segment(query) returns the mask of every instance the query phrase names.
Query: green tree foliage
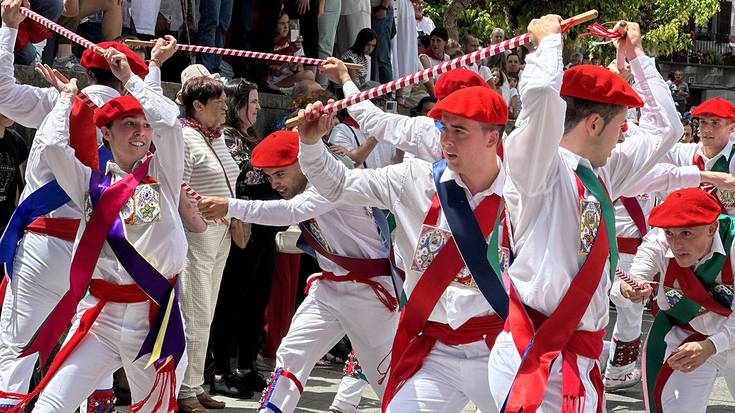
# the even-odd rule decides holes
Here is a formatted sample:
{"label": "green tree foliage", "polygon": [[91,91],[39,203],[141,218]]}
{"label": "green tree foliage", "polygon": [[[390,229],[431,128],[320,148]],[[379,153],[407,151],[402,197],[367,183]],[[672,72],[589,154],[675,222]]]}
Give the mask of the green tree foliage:
{"label": "green tree foliage", "polygon": [[[719,0],[621,0],[600,2],[596,0],[547,0],[541,1],[505,0],[425,0],[427,13],[438,25],[444,24],[452,34],[452,27],[459,27],[458,36],[467,31],[472,31],[485,40],[489,39],[493,27],[507,28],[506,33],[513,34],[523,33],[530,19],[550,13],[558,14],[564,17],[569,17],[591,9],[597,9],[600,13],[598,21],[611,29],[615,21],[622,19],[640,22],[644,35],[645,46],[648,50],[664,55],[686,48],[692,40],[686,28],[691,21],[698,26],[704,25],[715,14],[719,11]],[[586,24],[570,32],[570,38],[574,40],[579,33],[586,31]],[[581,46],[597,39],[585,37],[578,40]]]}

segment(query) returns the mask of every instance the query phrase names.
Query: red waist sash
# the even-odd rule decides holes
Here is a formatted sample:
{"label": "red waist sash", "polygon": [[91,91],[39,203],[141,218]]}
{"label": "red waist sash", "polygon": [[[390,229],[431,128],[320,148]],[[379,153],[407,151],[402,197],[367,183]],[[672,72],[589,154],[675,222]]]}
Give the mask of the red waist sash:
{"label": "red waist sash", "polygon": [[642,238],[635,238],[617,237],[618,249],[620,253],[624,253],[634,255],[638,252],[637,251],[638,247],[642,244]]}
{"label": "red waist sash", "polygon": [[[339,276],[331,272],[323,272],[310,277],[303,292],[308,295],[310,289],[313,283],[318,280],[327,280],[337,282],[347,282],[352,281],[364,284],[371,287],[376,296],[385,306],[389,311],[393,312],[397,310],[398,306],[398,300],[380,283],[371,279],[377,276],[368,276],[357,274],[351,272],[345,275]],[[387,274],[383,274],[382,276],[390,276]]]}
{"label": "red waist sash", "polygon": [[67,241],[73,241],[75,240],[80,221],[79,219],[59,218],[39,217],[27,226],[27,231],[37,234],[50,236]]}
{"label": "red waist sash", "polygon": [[391,362],[391,380],[403,384],[415,374],[422,366],[424,360],[431,351],[437,341],[450,346],[472,343],[483,339],[490,350],[493,346],[498,334],[503,330],[504,320],[494,314],[492,315],[472,318],[455,330],[446,324],[428,321],[421,334],[412,340],[395,364]]}

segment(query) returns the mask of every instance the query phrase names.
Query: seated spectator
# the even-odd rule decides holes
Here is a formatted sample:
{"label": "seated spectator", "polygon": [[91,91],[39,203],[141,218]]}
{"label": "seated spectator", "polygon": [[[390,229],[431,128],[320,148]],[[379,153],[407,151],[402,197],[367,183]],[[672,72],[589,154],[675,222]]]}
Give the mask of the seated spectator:
{"label": "seated spectator", "polygon": [[[462,38],[461,44],[464,54],[468,54],[472,53],[481,49],[480,40],[475,36],[471,33],[467,32]],[[492,77],[490,69],[485,65],[480,62],[477,62],[467,66],[468,69],[473,71],[481,76],[485,81],[489,81]]]}
{"label": "seated spectator", "polygon": [[522,71],[521,66],[521,60],[520,56],[516,53],[512,53],[507,56],[506,60],[507,64],[507,73],[516,75],[519,79]]}
{"label": "seated spectator", "polygon": [[370,28],[364,28],[359,32],[351,48],[340,58],[345,62],[361,64],[363,69],[350,70],[350,76],[355,84],[362,89],[366,87],[369,80],[371,57],[374,54],[377,43],[377,34]]}
{"label": "seated spectator", "polygon": [[[34,43],[39,43],[48,39],[54,34],[28,18],[18,27],[18,34],[15,47],[15,63],[26,65],[33,63],[36,59],[37,53]],[[55,22],[59,19],[63,10],[63,0],[30,0],[30,7],[31,10],[48,19]]]}
{"label": "seated spectator", "polygon": [[446,48],[449,38],[447,30],[443,28],[437,28],[430,34],[430,46],[424,50],[421,56],[425,56],[426,58],[421,57],[421,62],[425,69],[426,68],[437,65],[450,59],[446,52]]}
{"label": "seated spectator", "polygon": [[445,53],[448,55],[449,59],[453,59],[461,56],[466,53],[464,53],[462,47],[459,42],[451,38],[447,41]]}
{"label": "seated spectator", "polygon": [[491,36],[491,44],[496,44],[501,42],[505,40],[504,30],[500,28],[496,28],[492,31]]}
{"label": "seated spectator", "polygon": [[[64,9],[59,24],[72,31],[76,32],[81,19],[101,11],[103,15],[101,29],[105,41],[111,41],[121,36],[122,30],[122,3],[118,0],[64,0]],[[72,45],[71,41],[59,35],[57,45],[58,45],[56,57],[53,64],[54,68],[78,71],[83,71],[79,63],[79,59],[72,54]]]}
{"label": "seated spectator", "polygon": [[[230,20],[232,15],[233,0],[207,0],[199,2],[199,16],[197,36],[197,44],[204,46],[223,47],[226,33],[230,24]],[[196,56],[197,63],[204,65],[210,72],[217,73],[221,70],[220,65],[222,61],[222,55],[207,53],[197,53]]]}
{"label": "seated spectator", "polygon": [[413,108],[411,112],[411,116],[427,116],[428,112],[433,108],[437,101],[436,97],[427,96],[420,99],[418,103],[415,108]]}
{"label": "seated spectator", "polygon": [[510,99],[508,103],[509,115],[509,119],[516,119],[520,112],[521,108],[521,104],[519,92],[517,88],[519,80],[517,74],[508,74],[508,81],[509,93]]}
{"label": "seated spectator", "polygon": [[355,120],[351,118],[346,109],[341,111],[338,116],[342,121],[332,129],[328,141],[333,145],[332,150],[347,156],[353,161],[356,167],[373,168],[378,168],[387,166],[391,164],[394,150],[392,145],[386,142],[379,142],[374,136],[369,136],[359,128],[359,126]]}
{"label": "seated spectator", "polygon": [[[306,70],[302,64],[276,62],[270,65],[270,75],[268,79],[268,84],[275,89],[292,87],[298,83],[302,83],[310,88],[322,88],[315,80],[315,76],[314,72],[310,70]],[[300,35],[293,41],[291,41],[289,26],[289,15],[284,11],[281,14],[278,20],[274,41],[274,52],[280,54],[284,54],[296,56],[303,56],[304,52],[302,46],[302,39]]]}
{"label": "seated spectator", "polygon": [[582,53],[576,52],[571,55],[569,63],[564,68],[568,69],[575,66],[580,65],[583,63],[583,57]]}

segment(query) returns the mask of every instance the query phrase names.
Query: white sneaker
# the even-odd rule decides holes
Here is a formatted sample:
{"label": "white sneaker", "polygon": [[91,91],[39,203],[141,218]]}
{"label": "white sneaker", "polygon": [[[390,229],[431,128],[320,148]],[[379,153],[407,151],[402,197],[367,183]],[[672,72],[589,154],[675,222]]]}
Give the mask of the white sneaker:
{"label": "white sneaker", "polygon": [[641,382],[642,374],[640,368],[634,368],[632,371],[619,375],[614,374],[613,370],[614,370],[613,366],[608,365],[603,378],[603,384],[606,391],[613,391],[631,387]]}

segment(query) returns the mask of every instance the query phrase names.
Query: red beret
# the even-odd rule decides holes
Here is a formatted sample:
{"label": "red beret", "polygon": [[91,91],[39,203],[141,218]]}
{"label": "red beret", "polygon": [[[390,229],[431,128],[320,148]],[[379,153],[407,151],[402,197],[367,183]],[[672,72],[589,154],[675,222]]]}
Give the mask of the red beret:
{"label": "red beret", "polygon": [[446,97],[450,94],[462,88],[477,86],[482,86],[490,88],[488,84],[480,75],[473,71],[465,68],[460,68],[458,69],[450,70],[439,77],[434,86],[435,96],[438,100],[444,99]]}
{"label": "red beret", "polygon": [[[132,72],[143,79],[148,73],[148,67],[144,61],[134,52],[122,43],[109,41],[96,44],[101,48],[106,49],[112,47],[123,53],[127,56],[128,62]],[[110,66],[103,56],[100,55],[89,49],[84,51],[84,52],[80,60],[80,65],[87,69],[100,69],[110,71]]]}
{"label": "red beret", "polygon": [[653,227],[666,228],[676,228],[706,225],[710,224],[717,220],[721,212],[721,207],[717,199],[709,193],[699,188],[688,188],[673,192],[665,198],[664,202],[658,206],[653,208],[650,214],[648,221],[649,225]]}
{"label": "red beret", "polygon": [[505,125],[508,119],[508,110],[507,105],[503,97],[488,87],[474,86],[459,89],[438,102],[427,115],[435,120],[441,120],[443,113],[446,113],[488,124],[497,125]]}
{"label": "red beret", "polygon": [[251,159],[251,166],[258,168],[279,168],[292,165],[298,161],[299,145],[299,136],[297,132],[289,131],[277,131],[270,134],[253,149]]}
{"label": "red beret", "polygon": [[712,116],[735,121],[735,105],[726,100],[719,97],[715,97],[704,102],[695,108],[691,113],[693,117]]}
{"label": "red beret", "polygon": [[605,104],[620,105],[632,108],[638,108],[643,106],[643,101],[634,89],[624,80],[618,75],[603,67],[592,65],[578,65],[566,70],[565,69],[560,95],[582,99]]}
{"label": "red beret", "polygon": [[94,117],[94,123],[99,128],[108,124],[117,119],[129,116],[144,115],[143,108],[136,98],[130,95],[117,97],[109,101],[95,112]]}

